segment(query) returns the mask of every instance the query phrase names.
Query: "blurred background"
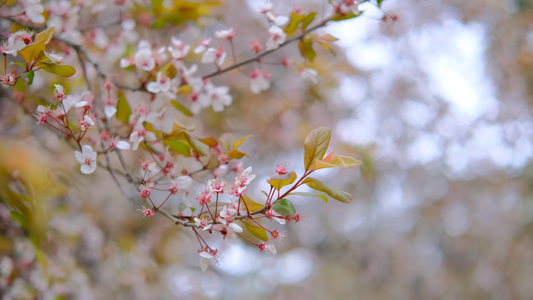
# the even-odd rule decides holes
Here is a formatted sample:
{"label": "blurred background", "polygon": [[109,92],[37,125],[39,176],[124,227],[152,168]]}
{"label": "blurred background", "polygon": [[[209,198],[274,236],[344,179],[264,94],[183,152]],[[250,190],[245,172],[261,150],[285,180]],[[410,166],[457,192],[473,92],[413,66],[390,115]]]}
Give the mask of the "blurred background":
{"label": "blurred background", "polygon": [[[293,68],[269,67],[273,80],[271,89],[257,96],[250,93],[246,77],[237,71],[213,80],[231,87],[234,103],[221,114],[206,110],[200,113],[199,132],[213,136],[232,131],[236,136],[255,135],[242,146],[252,156],[244,163],[253,166],[256,177],[250,194],[259,196],[276,164],[285,162],[300,175],[303,170],[303,139],[311,129],[324,125],[333,129],[331,150],[363,160],[361,168],[322,172],[319,179],[353,194],[353,204],[302,198],[294,201],[296,208],[307,216],[302,222],[281,227],[288,235],[272,257],[238,241],[214,241],[222,258],[221,263],[201,273],[194,235],[159,216],[142,220],[138,204],[125,199],[102,168],[93,176],[82,176],[67,145],[41,127],[14,102],[1,98],[0,151],[2,199],[0,206],[0,285],[12,282],[7,293],[18,299],[119,299],[533,299],[533,236],[532,151],[533,119],[529,108],[533,92],[533,3],[528,0],[425,1],[407,0],[386,0],[382,12],[369,2],[358,7],[366,13],[359,18],[335,23],[318,32],[336,35],[335,54],[317,48],[317,58],[307,66],[319,71],[318,84],[305,83],[297,74],[304,65],[295,44],[266,57],[265,62],[278,62],[285,56],[293,58]],[[266,22],[257,10],[263,1],[229,1],[215,11],[221,18],[205,21],[203,35],[232,26],[237,29],[236,46],[238,57],[247,55],[249,41],[266,37]],[[29,187],[31,222],[22,227],[8,208],[9,190]],[[285,15],[296,7],[305,12],[318,11],[317,19],[328,14],[330,8],[322,1],[274,1],[275,12]],[[24,187],[18,186],[6,178],[19,178]]]}

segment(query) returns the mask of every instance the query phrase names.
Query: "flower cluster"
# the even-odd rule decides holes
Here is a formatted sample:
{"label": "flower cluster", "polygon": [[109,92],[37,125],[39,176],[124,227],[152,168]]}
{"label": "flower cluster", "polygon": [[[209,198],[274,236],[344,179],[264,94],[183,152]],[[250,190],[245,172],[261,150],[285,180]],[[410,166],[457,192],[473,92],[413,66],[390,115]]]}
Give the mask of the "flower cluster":
{"label": "flower cluster", "polygon": [[[136,26],[158,26],[157,16],[131,8],[125,1],[87,3],[93,15],[114,5],[134,13],[122,15],[115,31],[99,26],[82,31],[77,28],[83,6],[78,2],[51,2],[45,6],[40,0],[22,0],[8,9],[23,9],[15,18],[17,23],[29,25],[29,29],[6,34],[7,40],[0,45],[0,51],[4,56],[4,73],[0,77],[1,84],[29,92],[24,85],[32,85],[34,77],[38,76],[40,85],[50,87],[49,92],[22,104],[32,108],[36,122],[57,132],[76,149],[73,154],[83,174],[95,173],[98,164],[107,171],[122,191],[127,191],[126,183],[137,190],[134,194],[142,204],[140,211],[146,219],[160,213],[174,223],[192,229],[199,243],[200,266],[204,271],[208,262],[217,263],[220,258],[217,250],[208,245],[201,235],[212,234],[230,240],[237,237],[270,254],[277,252],[272,240],[281,241],[286,234],[273,227],[302,220],[291,201],[297,195],[326,199],[326,194],[343,202],[351,202],[349,195],[335,191],[309,175],[322,168],[357,166],[355,159],[333,154],[324,157],[330,137],[329,129],[319,128],[311,133],[305,144],[304,173],[299,175],[289,170],[287,163],[277,165],[262,198],[252,195],[250,186],[256,176],[250,167],[245,168],[242,159],[249,156],[239,148],[248,137],[237,139],[231,134],[223,134],[220,138],[200,136],[204,126],[196,132],[191,119],[210,106],[214,112],[221,112],[235,101],[227,82],[218,77],[236,69],[236,76],[242,76],[252,94],[257,95],[270,89],[275,82],[275,68],[286,70],[294,64],[304,82],[318,84],[318,71],[309,67],[314,57],[309,54],[314,43],[327,44],[336,38],[310,33],[332,20],[346,18],[359,13],[356,1],[333,2],[332,6],[335,14],[319,22],[313,23],[316,13],[303,14],[295,10],[289,17],[276,13],[272,4],[268,2],[261,6],[258,13],[264,20],[263,35],[250,41],[243,41],[238,28],[224,27],[214,31],[213,36],[197,36],[189,32],[161,39],[142,37]],[[276,63],[264,58],[292,42],[299,41],[300,58],[281,58]],[[320,193],[294,193],[303,184]],[[44,71],[65,78],[58,82],[55,76],[51,80],[41,75]],[[68,80],[76,72],[80,61],[82,67],[78,79]],[[243,42],[247,51],[235,50]],[[139,15],[138,20],[128,19],[132,15]],[[131,150],[128,156],[123,150]]]}

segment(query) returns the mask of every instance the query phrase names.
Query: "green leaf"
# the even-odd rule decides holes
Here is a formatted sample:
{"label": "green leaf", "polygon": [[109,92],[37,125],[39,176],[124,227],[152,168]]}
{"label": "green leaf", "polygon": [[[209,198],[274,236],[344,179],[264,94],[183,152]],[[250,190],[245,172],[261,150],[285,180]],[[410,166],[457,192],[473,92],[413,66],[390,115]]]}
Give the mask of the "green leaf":
{"label": "green leaf", "polygon": [[34,75],[35,75],[33,70],[30,70],[30,71],[22,73],[21,76],[21,78],[25,78],[28,79],[28,85],[31,85],[33,81],[34,77]]}
{"label": "green leaf", "polygon": [[122,92],[119,92],[118,96],[119,96],[117,104],[117,110],[116,115],[117,119],[121,121],[126,124],[129,124],[129,118],[132,112],[127,100]]}
{"label": "green leaf", "polygon": [[264,228],[261,227],[256,224],[252,221],[246,220],[241,220],[245,227],[251,234],[260,239],[264,241],[268,241],[268,236]]}
{"label": "green leaf", "polygon": [[326,196],[322,194],[315,194],[307,192],[293,192],[288,194],[289,195],[293,195],[305,197],[316,197],[321,198],[325,202],[327,203],[328,201],[327,196]]}
{"label": "green leaf", "polygon": [[228,155],[227,153],[229,159],[240,159],[245,156],[249,157],[246,154],[237,150],[233,150],[229,152],[228,151]]}
{"label": "green leaf", "polygon": [[246,207],[248,207],[249,211],[252,212],[260,210],[264,208],[264,204],[260,204],[254,201],[246,195],[242,195],[242,197],[245,203],[246,203]]}
{"label": "green leaf", "polygon": [[193,212],[196,210],[194,207],[191,207],[183,203],[180,203],[178,207],[178,211],[181,212],[182,212],[188,208]]}
{"label": "green leaf", "polygon": [[213,137],[206,137],[208,138],[199,139],[201,142],[209,146],[210,147],[215,147],[219,144],[218,143]]}
{"label": "green leaf", "polygon": [[269,179],[267,182],[278,191],[285,186],[286,186],[293,183],[296,179],[297,178],[297,174],[294,172],[292,172],[286,176],[288,178],[280,179]]}
{"label": "green leaf", "polygon": [[173,125],[172,132],[171,134],[178,133],[182,131],[187,131],[191,132],[195,130],[195,125],[185,125],[179,124],[176,120]]}
{"label": "green leaf", "polygon": [[226,152],[228,152],[232,150],[236,140],[234,136],[230,133],[225,133],[220,136],[219,140]]}
{"label": "green leaf", "polygon": [[354,14],[354,13],[350,11],[349,13],[343,14],[337,14],[334,16],[333,16],[331,20],[334,21],[341,21],[351,19],[359,16],[363,13],[361,12],[357,13],[359,14]]}
{"label": "green leaf", "polygon": [[11,219],[14,220],[20,224],[23,228],[27,228],[29,226],[28,223],[26,216],[14,210],[10,211],[11,215]]}
{"label": "green leaf", "polygon": [[335,49],[334,51],[329,44],[325,42],[317,42],[322,48],[329,52],[334,56],[336,57],[337,53],[336,55]]}
{"label": "green leaf", "polygon": [[180,203],[178,207],[178,211],[181,212],[182,212],[189,207],[185,204],[184,203]]}
{"label": "green leaf", "polygon": [[333,36],[334,35],[328,34],[323,34],[325,35],[317,36],[315,38],[316,40],[320,40],[326,42],[335,42],[339,40],[338,38]]}
{"label": "green leaf", "polygon": [[40,58],[44,56],[43,54],[46,49],[44,41],[40,41],[40,42],[32,44],[29,45],[19,51],[19,53],[24,60],[29,64],[34,61],[38,61],[39,59]]}
{"label": "green leaf", "polygon": [[324,183],[317,179],[311,177],[307,177],[302,183],[306,184],[311,188],[325,193],[331,197],[341,202],[347,203],[351,203],[352,202],[352,198],[350,194],[341,190],[333,188],[324,184]]}
{"label": "green leaf", "polygon": [[384,0],[377,0],[378,7],[379,5],[381,8],[381,5]]}
{"label": "green leaf", "polygon": [[23,68],[24,68],[26,67],[24,63],[18,62],[11,62],[8,64],[13,65],[17,65]]}
{"label": "green leaf", "polygon": [[151,132],[155,134],[158,139],[162,138],[163,134],[162,131],[159,130],[154,127],[151,123],[147,122],[143,122],[143,126],[145,127],[145,130]]}
{"label": "green leaf", "polygon": [[193,137],[186,133],[184,133],[184,135],[187,141],[191,147],[192,148],[199,154],[204,156],[207,155],[207,154],[209,150],[209,146],[203,143],[199,140]]}
{"label": "green leaf", "polygon": [[[177,96],[188,96],[193,90],[191,86],[184,84],[186,85],[180,85],[178,88]],[[174,76],[170,76],[168,77],[172,77]],[[171,65],[172,67],[174,66],[172,65]]]}
{"label": "green leaf", "polygon": [[233,150],[235,150],[239,148],[248,138],[252,137],[252,135],[247,135],[249,136],[246,136],[234,142],[233,146],[232,147]]}
{"label": "green leaf", "polygon": [[310,23],[315,19],[316,13],[317,12],[313,12],[305,16],[305,17],[302,22],[302,31],[305,31]]}
{"label": "green leaf", "polygon": [[53,36],[55,32],[55,27],[51,27],[35,35],[34,43],[37,43],[43,41],[45,45],[49,43],[53,37]]}
{"label": "green leaf", "polygon": [[58,65],[54,63],[48,62],[42,62],[36,65],[46,72],[52,73],[58,75],[62,77],[69,77],[75,74],[77,70],[73,67],[68,65]]}
{"label": "green leaf", "polygon": [[339,155],[335,155],[335,151],[334,151],[321,160],[316,161],[312,169],[312,170],[316,170],[326,168],[349,168],[357,166],[362,164],[362,162],[355,159],[351,157]]}
{"label": "green leaf", "polygon": [[186,144],[177,140],[171,139],[166,139],[162,141],[163,145],[164,145],[169,147],[169,151],[170,151],[176,154],[181,154],[185,156],[190,156],[190,150],[191,148]]}
{"label": "green leaf", "polygon": [[193,113],[178,102],[174,100],[171,100],[171,104],[177,109],[183,113],[187,116],[193,116]]}
{"label": "green leaf", "polygon": [[314,163],[318,160],[323,158],[328,148],[331,137],[331,130],[326,127],[319,127],[319,128],[312,130],[309,134],[305,139],[304,144],[305,151],[304,158],[304,165],[306,171],[310,170]]}
{"label": "green leaf", "polygon": [[313,39],[308,37],[304,37],[299,41],[298,46],[300,53],[303,58],[308,60],[312,62],[316,56],[316,52],[314,50],[312,46],[313,42]]}
{"label": "green leaf", "polygon": [[294,34],[298,28],[299,24],[304,20],[305,16],[304,14],[300,14],[292,12],[291,15],[289,23],[285,29],[284,30],[287,35],[290,36]]}
{"label": "green leaf", "polygon": [[293,215],[297,212],[296,211],[291,201],[285,198],[283,198],[278,200],[273,204],[271,208],[275,211],[283,216],[288,216]]}

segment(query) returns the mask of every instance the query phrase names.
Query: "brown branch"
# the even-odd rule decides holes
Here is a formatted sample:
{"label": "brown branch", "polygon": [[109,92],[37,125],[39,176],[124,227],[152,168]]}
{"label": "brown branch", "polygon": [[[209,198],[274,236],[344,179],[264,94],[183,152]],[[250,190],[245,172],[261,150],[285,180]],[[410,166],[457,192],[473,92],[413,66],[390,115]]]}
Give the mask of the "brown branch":
{"label": "brown branch", "polygon": [[286,41],[277,48],[266,51],[260,54],[255,57],[235,64],[228,67],[209,74],[202,77],[204,79],[210,78],[227,72],[245,65],[253,62],[258,61],[263,57],[295,41],[302,39],[304,36],[317,29],[325,26],[333,17],[330,17],[323,20],[318,24],[306,30],[297,36],[293,38]]}

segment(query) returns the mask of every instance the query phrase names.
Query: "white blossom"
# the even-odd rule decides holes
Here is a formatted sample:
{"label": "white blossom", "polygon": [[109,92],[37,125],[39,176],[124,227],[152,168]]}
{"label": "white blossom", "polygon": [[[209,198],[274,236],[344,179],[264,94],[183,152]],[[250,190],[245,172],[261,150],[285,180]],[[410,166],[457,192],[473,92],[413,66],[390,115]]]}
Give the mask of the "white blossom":
{"label": "white blossom", "polygon": [[285,32],[279,27],[277,26],[271,26],[269,30],[269,38],[266,44],[266,49],[269,50],[275,49],[285,42],[286,36]]}
{"label": "white blossom", "polygon": [[76,151],[75,152],[75,156],[77,160],[81,165],[80,169],[83,174],[90,174],[94,172],[96,168],[97,164],[96,163],[97,153],[92,150],[91,146],[87,145],[83,145],[85,146],[82,146],[82,152]]}

